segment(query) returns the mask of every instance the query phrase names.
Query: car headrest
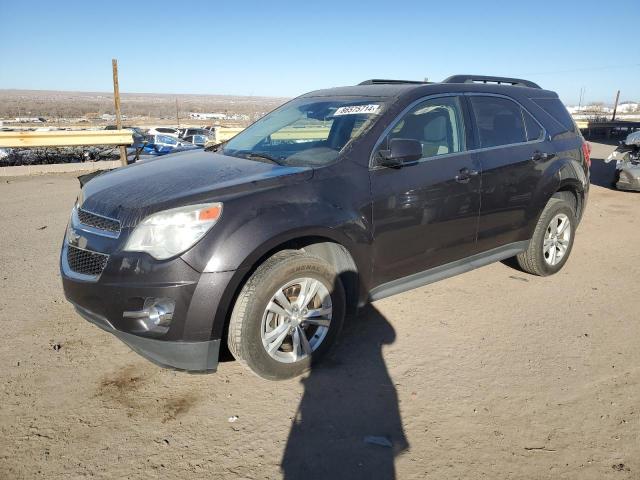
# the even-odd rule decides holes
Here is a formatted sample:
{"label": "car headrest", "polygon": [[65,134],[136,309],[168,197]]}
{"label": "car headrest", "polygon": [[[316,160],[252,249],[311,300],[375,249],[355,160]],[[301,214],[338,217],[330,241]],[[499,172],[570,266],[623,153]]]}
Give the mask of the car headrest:
{"label": "car headrest", "polygon": [[445,114],[439,114],[433,117],[426,125],[424,128],[424,138],[426,142],[437,143],[446,140],[447,136],[447,125],[448,119]]}

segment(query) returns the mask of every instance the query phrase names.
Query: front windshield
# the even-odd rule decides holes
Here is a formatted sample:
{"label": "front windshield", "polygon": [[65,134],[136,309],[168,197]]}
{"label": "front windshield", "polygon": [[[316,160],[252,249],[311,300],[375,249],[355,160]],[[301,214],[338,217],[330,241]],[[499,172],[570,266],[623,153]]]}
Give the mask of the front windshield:
{"label": "front windshield", "polygon": [[294,100],[267,115],[227,142],[222,150],[225,155],[247,158],[294,166],[321,166],[335,161],[343,148],[351,141],[362,135],[368,130],[383,111],[385,104],[378,98],[348,97],[309,97]]}

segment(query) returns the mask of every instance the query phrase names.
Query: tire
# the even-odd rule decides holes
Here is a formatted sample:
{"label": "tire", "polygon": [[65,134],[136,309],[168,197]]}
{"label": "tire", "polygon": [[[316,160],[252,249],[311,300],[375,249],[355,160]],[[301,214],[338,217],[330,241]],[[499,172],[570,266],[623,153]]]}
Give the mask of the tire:
{"label": "tire", "polygon": [[[296,250],[286,250],[277,253],[261,264],[246,282],[239,294],[233,309],[228,330],[228,346],[233,356],[246,367],[259,376],[271,380],[282,380],[295,377],[309,370],[335,343],[344,323],[346,300],[343,286],[331,265],[322,259]],[[317,294],[309,291],[306,304],[300,291],[307,286]]]}
{"label": "tire", "polygon": [[[564,198],[553,197],[547,204],[538,221],[532,238],[527,249],[516,257],[518,264],[522,270],[533,275],[546,276],[554,274],[560,271],[569,258],[572,248],[578,223],[576,218],[575,207]],[[561,235],[557,227],[564,228],[559,219],[565,219],[569,222],[566,228],[569,232],[568,240],[564,235],[565,229]],[[556,226],[556,234],[554,238],[552,221]]]}

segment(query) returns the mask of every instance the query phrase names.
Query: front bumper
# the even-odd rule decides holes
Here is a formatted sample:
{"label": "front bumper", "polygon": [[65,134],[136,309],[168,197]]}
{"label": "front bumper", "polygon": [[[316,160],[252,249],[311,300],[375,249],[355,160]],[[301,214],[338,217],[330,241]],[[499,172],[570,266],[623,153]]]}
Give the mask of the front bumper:
{"label": "front bumper", "polygon": [[[67,245],[65,240],[61,257],[61,275],[65,296],[75,307],[79,314],[87,320],[114,335],[142,356],[163,367],[189,371],[211,372],[216,370],[224,322],[229,301],[229,284],[235,272],[199,273],[180,258],[162,262],[155,261],[146,254],[128,253],[116,253],[111,255],[105,269],[98,279],[86,280],[69,271],[65,261]],[[158,298],[169,299],[175,306],[168,328],[158,331],[141,329],[139,319],[128,315],[132,312],[144,311],[145,300]]]}
{"label": "front bumper", "polygon": [[205,341],[190,342],[186,341],[165,341],[151,338],[147,338],[116,330],[107,319],[80,306],[74,305],[77,311],[83,318],[115,336],[137,353],[155,364],[164,368],[170,368],[180,370],[198,372],[215,372],[217,368],[221,340],[217,339]]}

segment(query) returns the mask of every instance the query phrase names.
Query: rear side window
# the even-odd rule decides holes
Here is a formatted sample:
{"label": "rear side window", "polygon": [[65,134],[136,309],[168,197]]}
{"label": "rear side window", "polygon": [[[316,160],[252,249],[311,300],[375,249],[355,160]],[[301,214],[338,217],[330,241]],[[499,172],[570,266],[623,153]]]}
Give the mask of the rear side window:
{"label": "rear side window", "polygon": [[470,96],[470,99],[478,131],[481,148],[486,148],[521,143],[528,141],[523,119],[521,106],[512,101],[504,98],[496,97]]}
{"label": "rear side window", "polygon": [[546,98],[542,99],[533,99],[531,100],[547,112],[551,116],[563,127],[570,132],[576,132],[576,125],[566,108],[558,98]]}

